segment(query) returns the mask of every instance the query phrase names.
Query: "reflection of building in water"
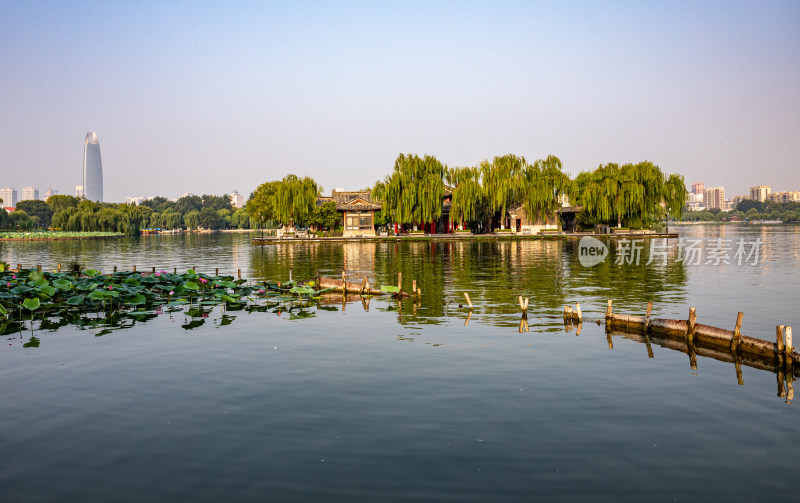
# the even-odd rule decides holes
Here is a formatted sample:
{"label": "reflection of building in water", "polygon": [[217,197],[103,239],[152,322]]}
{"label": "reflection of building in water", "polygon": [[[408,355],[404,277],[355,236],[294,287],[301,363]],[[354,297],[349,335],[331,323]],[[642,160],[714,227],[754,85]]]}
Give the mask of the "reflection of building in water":
{"label": "reflection of building in water", "polygon": [[374,274],[375,268],[376,243],[359,242],[355,243],[347,243],[343,244],[344,256],[344,260],[343,269],[348,272],[359,272],[367,274]]}

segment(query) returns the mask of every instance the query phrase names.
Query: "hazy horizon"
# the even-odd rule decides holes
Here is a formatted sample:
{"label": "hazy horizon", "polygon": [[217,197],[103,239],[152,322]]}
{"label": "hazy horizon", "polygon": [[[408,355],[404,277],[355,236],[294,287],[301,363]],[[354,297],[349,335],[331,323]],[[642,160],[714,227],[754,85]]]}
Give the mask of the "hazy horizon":
{"label": "hazy horizon", "polygon": [[83,2],[7,3],[0,21],[1,98],[0,187],[38,187],[41,196],[49,186],[67,195],[82,183],[83,140],[89,130],[97,133],[102,154],[105,201],[119,202],[130,196],[231,193],[235,188],[246,197],[259,184],[291,173],[312,177],[329,193],[332,188],[363,189],[389,174],[398,153],[432,154],[449,166],[467,166],[511,152],[532,161],[556,154],[572,176],[609,162],[654,161],[664,172],[684,174],[688,189],[694,181],[725,188],[727,198],[748,193],[750,186],[768,184],[775,191],[800,190],[800,88],[800,3],[788,1],[763,4],[744,2],[575,2],[558,4],[527,2],[416,2],[397,4],[362,2],[236,2],[102,3],[93,9]]}

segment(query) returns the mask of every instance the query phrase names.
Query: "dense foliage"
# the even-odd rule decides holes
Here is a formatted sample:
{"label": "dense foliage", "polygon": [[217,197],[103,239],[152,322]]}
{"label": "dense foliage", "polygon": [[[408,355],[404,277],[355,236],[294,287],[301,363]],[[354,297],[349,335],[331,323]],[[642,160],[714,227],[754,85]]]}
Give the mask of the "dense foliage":
{"label": "dense foliage", "polygon": [[750,200],[740,201],[734,211],[722,211],[718,209],[713,209],[694,212],[686,212],[683,219],[690,222],[725,222],[738,220],[747,222],[758,221],[778,221],[786,223],[800,223],[800,202],[784,202],[786,203],[768,201],[762,202]]}
{"label": "dense foliage", "polygon": [[324,220],[317,209],[317,200],[322,191],[322,187],[309,177],[300,178],[293,174],[289,174],[279,181],[271,181],[263,183],[251,194],[245,206],[246,210],[252,219],[263,227],[269,226],[270,222],[290,226],[299,226],[314,225],[317,220]]}

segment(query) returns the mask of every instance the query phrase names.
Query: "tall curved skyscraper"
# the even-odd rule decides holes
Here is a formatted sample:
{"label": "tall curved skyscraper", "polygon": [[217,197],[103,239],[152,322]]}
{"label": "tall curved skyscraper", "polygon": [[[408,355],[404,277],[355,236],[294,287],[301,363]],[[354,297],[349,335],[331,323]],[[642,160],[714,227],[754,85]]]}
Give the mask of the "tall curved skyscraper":
{"label": "tall curved skyscraper", "polygon": [[83,181],[84,193],[86,200],[103,202],[103,187],[102,164],[98,137],[95,133],[91,131],[87,133],[84,144]]}

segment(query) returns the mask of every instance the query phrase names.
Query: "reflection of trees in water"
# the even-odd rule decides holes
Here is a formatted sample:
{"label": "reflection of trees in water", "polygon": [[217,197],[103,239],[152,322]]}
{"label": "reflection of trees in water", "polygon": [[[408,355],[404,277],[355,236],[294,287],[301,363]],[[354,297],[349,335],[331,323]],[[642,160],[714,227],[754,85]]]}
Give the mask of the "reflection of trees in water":
{"label": "reflection of trees in water", "polygon": [[566,302],[583,302],[592,301],[599,304],[603,303],[608,299],[613,299],[615,304],[640,306],[651,300],[656,307],[659,302],[682,302],[686,299],[688,277],[686,265],[679,259],[675,240],[670,240],[666,265],[661,257],[655,255],[652,263],[648,265],[651,247],[662,245],[660,241],[646,239],[640,241],[642,248],[639,262],[630,264],[615,264],[616,257],[622,252],[622,243],[618,240],[610,240],[604,241],[609,248],[609,255],[603,262],[591,267],[584,267],[579,263],[578,240],[565,242],[565,258],[568,263],[566,269],[571,273],[567,279],[569,296]]}
{"label": "reflection of trees in water", "polygon": [[640,264],[614,264],[614,254],[619,242],[608,240],[611,254],[604,262],[588,269],[579,263],[578,240],[445,240],[421,242],[413,241],[338,243],[283,243],[255,247],[251,254],[251,268],[256,278],[280,281],[288,280],[290,268],[296,280],[313,279],[317,273],[338,279],[344,269],[349,281],[360,281],[365,275],[373,286],[396,285],[398,272],[403,272],[403,290],[410,292],[414,279],[423,293],[414,318],[413,300],[402,300],[402,321],[413,319],[417,322],[437,323],[450,314],[449,309],[463,302],[463,292],[469,292],[475,308],[475,321],[492,323],[500,320],[482,319],[479,314],[509,314],[519,312],[517,299],[520,294],[530,299],[529,310],[557,314],[565,303],[604,304],[606,299],[639,305],[648,302],[682,302],[686,294],[687,272],[683,263],[677,260],[677,249],[671,250],[666,267],[657,259],[648,266],[650,240],[644,240]]}
{"label": "reflection of trees in water", "polygon": [[337,243],[279,243],[268,245],[255,245],[250,256],[250,268],[253,274],[253,279],[275,281],[288,281],[291,269],[293,279],[300,281],[315,278],[318,272],[321,276],[340,277],[344,262],[344,245]]}

